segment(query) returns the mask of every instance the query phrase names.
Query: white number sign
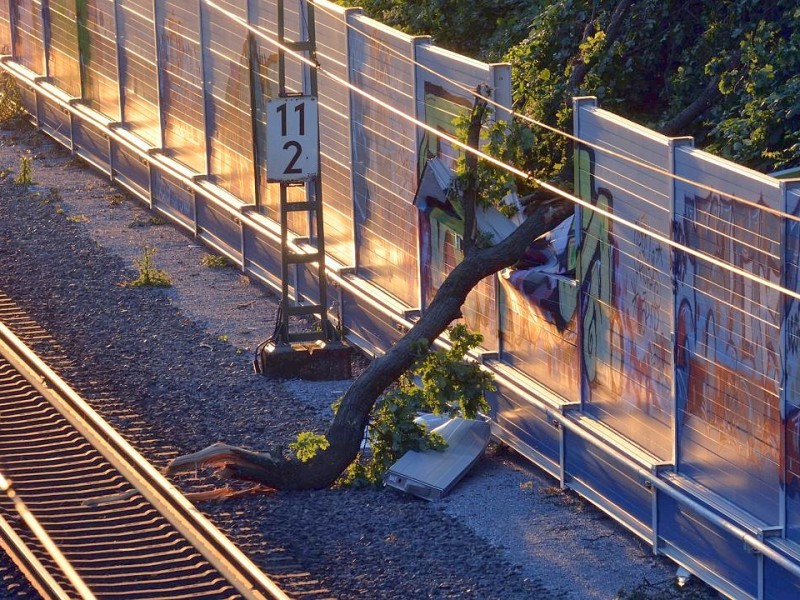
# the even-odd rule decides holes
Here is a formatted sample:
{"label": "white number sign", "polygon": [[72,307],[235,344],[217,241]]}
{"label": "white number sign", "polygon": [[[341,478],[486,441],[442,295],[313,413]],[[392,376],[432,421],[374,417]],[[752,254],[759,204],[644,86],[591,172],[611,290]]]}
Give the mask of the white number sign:
{"label": "white number sign", "polygon": [[272,99],[267,102],[267,179],[271,182],[282,182],[303,181],[318,175],[319,167],[318,142],[318,107],[316,98],[309,96],[299,96]]}

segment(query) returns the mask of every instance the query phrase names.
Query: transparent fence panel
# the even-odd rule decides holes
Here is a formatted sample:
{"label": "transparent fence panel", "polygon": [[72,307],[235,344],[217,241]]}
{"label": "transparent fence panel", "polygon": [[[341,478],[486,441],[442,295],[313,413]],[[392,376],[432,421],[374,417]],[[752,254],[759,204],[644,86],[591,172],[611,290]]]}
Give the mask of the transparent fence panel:
{"label": "transparent fence panel", "polygon": [[251,115],[251,87],[249,61],[249,45],[247,29],[240,24],[229,19],[227,15],[235,17],[241,21],[247,21],[247,0],[218,0],[214,3],[224,10],[225,14],[207,8],[204,3],[201,7],[203,18],[203,64],[205,72],[210,173],[214,182],[247,203],[255,204],[255,174],[253,156],[253,123]]}
{"label": "transparent fence panel", "polygon": [[[267,216],[275,220],[279,220],[280,185],[267,182],[266,151],[266,101],[278,97],[279,89],[278,66],[279,62],[277,41],[278,23],[277,4],[273,2],[253,2],[250,7],[250,24],[260,33],[254,36],[255,54],[253,84],[254,114],[256,122],[256,146],[259,210]],[[284,8],[284,27],[287,40],[300,40],[303,34],[301,30],[300,5],[299,0],[286,0]],[[286,55],[286,92],[299,94],[304,92],[303,71],[302,63],[296,57]],[[304,187],[295,187],[288,190],[289,201],[305,201],[306,195]],[[301,228],[307,229],[303,223],[298,223],[300,216],[295,214],[290,217],[290,229],[296,232]],[[218,19],[219,15],[212,17]]]}
{"label": "transparent fence panel", "polygon": [[81,64],[83,71],[83,98],[87,105],[114,120],[120,120],[119,95],[117,65],[115,13],[114,0],[78,0],[77,18]]}
{"label": "transparent fence panel", "polygon": [[[781,421],[779,394],[781,382],[780,353],[781,298],[778,292],[711,263],[676,252],[677,297],[677,346],[680,350],[676,396],[678,425],[679,471],[766,522],[778,525],[780,473]],[[676,236],[690,247],[758,277],[778,284],[781,280],[782,219],[762,210],[760,206],[781,210],[785,201],[776,181],[689,148],[675,152],[676,174],[751,201],[759,206],[747,206],[723,195],[677,181],[675,210]]]}
{"label": "transparent fence panel", "polygon": [[0,2],[0,55],[11,55],[12,51],[11,44],[11,33],[10,10],[9,2]]}
{"label": "transparent fence panel", "polygon": [[[361,95],[352,93],[352,111],[353,175],[358,273],[410,306],[417,306],[419,302],[417,250],[417,216],[413,198],[417,180],[415,126],[409,121]],[[413,56],[413,39],[360,15],[351,15],[349,21],[352,27],[349,33],[349,59],[351,84],[408,115],[414,115],[414,68],[410,61]]]}
{"label": "transparent fence panel", "polygon": [[[350,121],[350,92],[348,88],[332,80],[324,74],[319,75],[319,108],[322,191],[325,225],[325,246],[328,253],[345,265],[352,266],[355,262],[351,166]],[[329,2],[318,0],[314,3],[316,20],[317,59],[325,73],[334,75],[346,81],[348,77],[347,56],[347,35],[346,10]]]}
{"label": "transparent fence panel", "polygon": [[[784,315],[782,332],[784,355],[783,359],[785,411],[785,439],[783,476],[785,483],[787,526],[787,537],[800,545],[800,301],[787,296],[784,301]],[[784,285],[790,290],[800,293],[800,221],[785,219],[784,266]],[[796,187],[787,194],[786,211],[796,217],[800,217],[800,189]]]}
{"label": "transparent fence panel", "polygon": [[38,0],[9,0],[11,14],[13,15],[16,26],[14,33],[14,56],[23,66],[40,75],[45,75],[44,36],[42,17],[42,3]]}
{"label": "transparent fence panel", "polygon": [[164,141],[172,157],[199,173],[206,173],[206,152],[200,41],[199,3],[180,0],[166,0],[158,5],[157,28],[160,39],[159,49],[160,53],[159,74],[161,85],[163,105],[161,109],[164,126]]}
{"label": "transparent fence panel", "polygon": [[[649,235],[589,209],[581,209],[581,244],[578,269],[581,287],[582,351],[585,407],[587,411],[662,460],[673,460],[672,342],[673,310],[670,248]],[[646,230],[669,236],[671,223],[671,180],[667,176],[642,168],[598,150],[580,148],[586,158],[578,163],[577,186],[584,200]],[[586,104],[577,111],[578,136],[661,169],[668,168],[668,139]]]}
{"label": "transparent fence panel", "polygon": [[[433,129],[457,138],[465,133],[457,131],[455,120],[471,113],[475,98],[473,93],[480,85],[490,92],[496,101],[503,103],[510,99],[510,73],[505,65],[494,66],[468,59],[455,53],[427,44],[419,44],[416,49],[416,114],[418,119]],[[463,258],[461,247],[463,229],[462,210],[443,194],[440,198],[421,199],[420,228],[420,264],[423,307],[430,302],[446,276]],[[484,347],[495,348],[499,345],[498,335],[496,285],[494,276],[481,282],[469,295],[463,308],[464,320],[467,326],[484,334]],[[420,128],[418,132],[417,171],[421,174],[428,160],[435,159],[452,169],[462,151],[429,130]],[[486,232],[485,217],[482,213],[478,218],[478,228]]]}
{"label": "transparent fence panel", "polygon": [[158,81],[159,77],[156,59],[155,25],[152,0],[117,0],[118,27],[120,38],[125,42],[120,44],[120,56],[121,70],[120,77],[123,120],[130,130],[153,146],[158,147],[162,146],[161,133],[161,118],[159,114]]}
{"label": "transparent fence panel", "polygon": [[48,70],[53,83],[73,97],[81,97],[81,83],[80,64],[78,46],[78,29],[75,17],[75,0],[50,0],[49,4],[50,38],[50,45],[48,57]]}

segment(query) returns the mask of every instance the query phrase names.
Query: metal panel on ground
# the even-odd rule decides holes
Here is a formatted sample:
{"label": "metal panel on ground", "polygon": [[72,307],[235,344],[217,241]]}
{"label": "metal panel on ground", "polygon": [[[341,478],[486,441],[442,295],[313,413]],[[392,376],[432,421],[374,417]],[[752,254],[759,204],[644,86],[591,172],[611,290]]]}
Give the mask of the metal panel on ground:
{"label": "metal panel on ground", "polygon": [[482,455],[489,441],[490,433],[489,424],[483,421],[454,418],[432,430],[446,440],[447,447],[442,450],[410,451],[405,454],[389,468],[384,479],[386,485],[393,487],[427,500],[436,500],[447,494],[460,480]]}

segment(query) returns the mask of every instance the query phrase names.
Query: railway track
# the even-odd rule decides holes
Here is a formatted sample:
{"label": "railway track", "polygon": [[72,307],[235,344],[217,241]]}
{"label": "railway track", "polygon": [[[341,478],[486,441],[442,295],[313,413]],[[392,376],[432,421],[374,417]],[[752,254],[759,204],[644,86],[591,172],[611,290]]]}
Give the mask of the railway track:
{"label": "railway track", "polygon": [[[167,598],[175,600],[183,598],[288,598],[283,592],[97,414],[4,324],[0,322],[0,544],[44,598]],[[0,321],[8,321],[34,341],[45,341],[46,334],[14,307],[13,302],[0,293]]]}

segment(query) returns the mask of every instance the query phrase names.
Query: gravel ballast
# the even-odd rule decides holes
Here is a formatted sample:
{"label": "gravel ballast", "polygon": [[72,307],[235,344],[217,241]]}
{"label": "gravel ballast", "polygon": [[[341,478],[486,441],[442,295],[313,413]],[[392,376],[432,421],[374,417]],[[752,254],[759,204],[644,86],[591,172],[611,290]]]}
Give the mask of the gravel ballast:
{"label": "gravel ballast", "polygon": [[[160,469],[176,454],[192,452],[218,441],[263,450],[277,442],[289,443],[300,430],[324,431],[332,403],[346,388],[347,382],[271,381],[252,372],[252,349],[271,331],[278,298],[231,267],[211,269],[200,262],[209,252],[198,241],[159,219],[143,205],[82,164],[49,138],[24,127],[0,132],[0,287],[55,337],[68,354],[81,357],[79,371],[94,384],[80,390],[91,400],[111,390],[142,422],[150,442],[137,444],[140,451]],[[332,490],[260,494],[198,505],[259,563],[277,547],[283,550],[336,598],[523,598],[612,599],[620,589],[642,592],[642,597],[677,598],[705,591],[696,586],[679,592],[673,586],[675,567],[602,513],[572,493],[559,490],[557,482],[510,450],[494,446],[449,496],[433,504],[390,490]],[[121,285],[137,276],[133,262],[142,257],[144,245],[156,248],[155,263],[173,279],[171,288],[145,289]],[[32,157],[34,186],[13,183],[22,153]],[[114,423],[125,433],[123,418]]]}

